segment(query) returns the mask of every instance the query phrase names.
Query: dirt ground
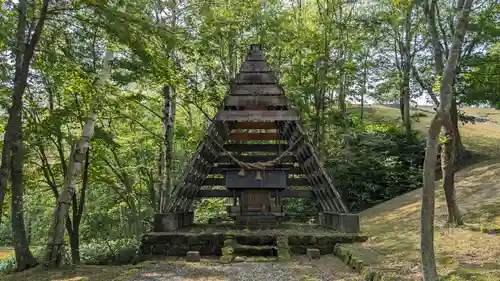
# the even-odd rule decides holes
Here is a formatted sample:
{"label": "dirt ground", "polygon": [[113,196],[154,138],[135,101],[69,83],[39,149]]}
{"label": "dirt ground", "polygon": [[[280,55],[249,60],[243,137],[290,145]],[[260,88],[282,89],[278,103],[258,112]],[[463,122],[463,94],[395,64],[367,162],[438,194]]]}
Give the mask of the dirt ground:
{"label": "dirt ground", "polygon": [[181,260],[176,260],[160,261],[148,265],[130,274],[126,273],[114,280],[135,281],[186,281],[190,280],[205,281],[248,281],[252,280],[265,281],[342,281],[357,281],[362,279],[358,274],[353,272],[352,270],[336,257],[329,255],[324,255],[318,260],[309,261],[307,257],[303,256],[295,256],[291,262],[256,262],[246,261],[241,263],[225,264],[217,264],[209,260],[204,260],[200,263],[187,263]]}

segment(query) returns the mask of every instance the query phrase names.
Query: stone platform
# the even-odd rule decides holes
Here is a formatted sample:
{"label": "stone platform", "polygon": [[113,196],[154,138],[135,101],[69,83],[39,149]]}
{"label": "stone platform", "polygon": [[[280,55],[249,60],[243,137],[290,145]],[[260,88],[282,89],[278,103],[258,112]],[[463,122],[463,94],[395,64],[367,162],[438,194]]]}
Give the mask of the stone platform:
{"label": "stone platform", "polygon": [[222,255],[224,246],[228,239],[234,240],[238,244],[242,245],[259,246],[265,245],[272,246],[278,245],[279,239],[287,241],[287,246],[292,254],[305,254],[308,248],[316,248],[320,250],[321,254],[332,254],[335,245],[341,243],[348,243],[363,242],[367,240],[367,235],[340,233],[314,225],[292,224],[282,224],[279,228],[262,230],[243,230],[235,228],[223,227],[215,227],[211,225],[192,225],[191,227],[170,232],[154,232],[148,233],[143,236],[140,251],[142,255],[185,256],[188,251],[199,251],[200,255],[209,256],[218,256]]}

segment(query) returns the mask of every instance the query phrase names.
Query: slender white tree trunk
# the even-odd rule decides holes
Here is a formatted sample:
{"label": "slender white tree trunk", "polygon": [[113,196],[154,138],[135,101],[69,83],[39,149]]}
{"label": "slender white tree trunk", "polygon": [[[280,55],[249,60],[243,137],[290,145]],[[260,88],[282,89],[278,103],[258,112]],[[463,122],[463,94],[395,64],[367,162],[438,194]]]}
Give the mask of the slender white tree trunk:
{"label": "slender white tree trunk", "polygon": [[164,147],[165,151],[164,164],[165,169],[162,187],[161,198],[161,211],[165,212],[169,211],[168,205],[172,203],[170,199],[171,194],[172,190],[172,174],[173,152],[173,135],[175,119],[176,101],[175,89],[165,85],[164,90],[164,110],[163,108],[164,116]]}
{"label": "slender white tree trunk", "polygon": [[[75,196],[78,178],[84,165],[86,153],[90,146],[90,142],[94,134],[94,127],[97,120],[97,113],[90,112],[84,124],[81,137],[74,145],[71,152],[69,160],[69,167],[65,178],[64,183],[55,207],[53,211],[52,220],[48,238],[48,243],[46,251],[46,261],[49,266],[59,266],[64,256],[64,250],[65,242],[64,240],[65,220],[69,210],[73,196]],[[103,64],[103,68],[96,84],[98,88],[101,88],[109,78],[111,70],[110,64],[115,53],[109,50],[105,54]]]}

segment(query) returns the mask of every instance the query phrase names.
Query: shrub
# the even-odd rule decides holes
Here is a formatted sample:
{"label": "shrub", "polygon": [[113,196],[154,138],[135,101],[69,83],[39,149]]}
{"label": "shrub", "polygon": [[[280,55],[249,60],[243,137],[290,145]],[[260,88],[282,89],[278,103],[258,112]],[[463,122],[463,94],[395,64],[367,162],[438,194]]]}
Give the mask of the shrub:
{"label": "shrub", "polygon": [[3,247],[12,245],[12,231],[11,224],[9,223],[4,223],[0,224],[0,246]]}
{"label": "shrub", "polygon": [[0,272],[5,273],[11,273],[15,271],[17,266],[16,263],[15,256],[13,255],[3,260],[0,260]]}
{"label": "shrub", "polygon": [[352,211],[361,211],[375,205],[417,188],[421,187],[421,176],[425,150],[425,142],[417,133],[413,133],[408,139],[399,126],[388,124],[367,125],[363,130],[355,127],[346,134],[341,135],[337,146],[333,146],[330,150],[326,165],[333,176],[334,183],[340,191],[347,202]]}
{"label": "shrub", "polygon": [[83,263],[96,265],[123,264],[127,264],[134,263],[137,258],[138,242],[131,239],[122,239],[118,240],[104,241],[101,240],[83,244],[80,247],[80,257]]}

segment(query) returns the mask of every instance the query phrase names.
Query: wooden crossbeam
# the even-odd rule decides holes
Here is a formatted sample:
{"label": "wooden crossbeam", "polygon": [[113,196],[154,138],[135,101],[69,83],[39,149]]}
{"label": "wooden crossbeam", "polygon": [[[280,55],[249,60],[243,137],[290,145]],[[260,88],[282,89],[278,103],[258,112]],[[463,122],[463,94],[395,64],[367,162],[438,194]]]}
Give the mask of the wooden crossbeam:
{"label": "wooden crossbeam", "polygon": [[[224,178],[206,178],[202,184],[202,186],[225,186],[226,183]],[[309,181],[305,178],[287,178],[287,186],[310,186]]]}
{"label": "wooden crossbeam", "polygon": [[[284,190],[279,193],[280,197],[302,198],[314,198],[315,196],[312,190]],[[200,198],[206,197],[233,197],[233,193],[229,190],[199,190],[195,196]]]}
{"label": "wooden crossbeam", "polygon": [[237,122],[234,127],[234,129],[276,129],[276,123],[274,122]]}
{"label": "wooden crossbeam", "polygon": [[225,97],[224,106],[242,106],[246,107],[251,106],[287,106],[286,96],[274,96],[270,95],[264,96],[230,96]]}
{"label": "wooden crossbeam", "polygon": [[229,135],[229,140],[236,140],[240,141],[253,140],[278,140],[278,135],[275,133],[233,133]]}
{"label": "wooden crossbeam", "polygon": [[283,95],[283,92],[280,86],[276,84],[234,84],[230,90],[230,95],[247,95],[245,96],[258,95],[264,96],[271,95]]}
{"label": "wooden crossbeam", "polygon": [[272,71],[266,61],[245,61],[240,67],[240,71],[241,73],[248,72],[265,72]]}
{"label": "wooden crossbeam", "polygon": [[278,151],[284,151],[287,149],[287,145],[283,144],[227,144],[223,146],[225,150],[233,152],[271,152],[275,153]]}
{"label": "wooden crossbeam", "polygon": [[219,111],[216,115],[215,120],[220,121],[275,121],[295,120],[299,120],[299,114],[294,110],[289,109],[287,110],[260,110],[238,111]]}
{"label": "wooden crossbeam", "polygon": [[[277,155],[240,155],[234,157],[240,161],[249,163],[264,162],[271,161],[278,157]],[[232,159],[227,155],[220,155],[216,160],[217,163],[232,163]],[[284,163],[292,163],[297,162],[295,156],[291,155],[286,155],[281,158],[281,162]]]}
{"label": "wooden crossbeam", "polygon": [[260,52],[252,52],[248,54],[246,60],[249,61],[264,61],[266,60],[265,55]]}
{"label": "wooden crossbeam", "polygon": [[[212,167],[209,172],[209,174],[216,175],[223,174],[225,169],[237,169],[241,168],[237,165],[233,164],[218,164],[217,167]],[[287,164],[280,164],[282,165],[278,165],[274,168],[280,169],[278,168],[286,168],[289,175],[291,174],[298,175],[302,175],[303,173],[302,169],[299,167],[293,167],[293,165]],[[271,170],[273,169],[269,169],[267,170]]]}
{"label": "wooden crossbeam", "polygon": [[248,72],[246,73],[240,73],[236,75],[235,80],[237,84],[273,84],[277,82],[275,76],[273,72]]}

